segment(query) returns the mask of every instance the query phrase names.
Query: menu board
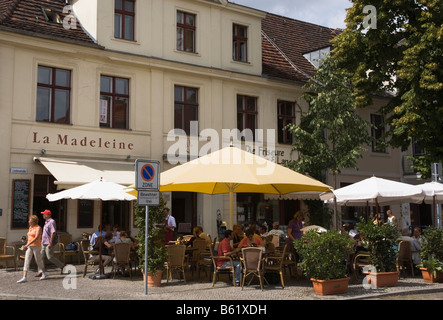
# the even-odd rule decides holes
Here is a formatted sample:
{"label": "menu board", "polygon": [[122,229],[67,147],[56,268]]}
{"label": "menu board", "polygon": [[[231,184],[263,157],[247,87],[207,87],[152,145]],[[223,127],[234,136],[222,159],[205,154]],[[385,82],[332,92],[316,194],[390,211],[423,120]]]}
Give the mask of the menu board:
{"label": "menu board", "polygon": [[30,186],[31,180],[13,180],[12,193],[12,216],[11,229],[20,229],[28,227],[28,219],[30,208]]}

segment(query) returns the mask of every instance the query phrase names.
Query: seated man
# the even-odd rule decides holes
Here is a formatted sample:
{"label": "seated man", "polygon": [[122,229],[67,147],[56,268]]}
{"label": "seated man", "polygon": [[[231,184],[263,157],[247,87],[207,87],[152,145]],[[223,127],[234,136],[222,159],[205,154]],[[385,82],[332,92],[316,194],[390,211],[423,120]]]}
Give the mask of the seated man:
{"label": "seated man", "polygon": [[279,229],[279,222],[275,221],[273,224],[273,229],[268,232],[268,235],[276,234],[279,235],[280,239],[282,239],[283,240],[285,235],[284,231]]}
{"label": "seated man", "polygon": [[421,247],[417,240],[409,235],[409,229],[405,227],[402,231],[402,236],[397,239],[399,241],[409,241],[411,244],[411,250],[416,252],[414,252],[412,254],[413,265],[419,265],[421,262],[420,253]]}
{"label": "seated man", "polygon": [[[217,251],[218,256],[229,256],[239,252],[241,248],[232,249],[230,242],[233,238],[232,230],[226,230],[224,234],[224,239],[219,243],[218,252]],[[235,280],[238,285],[240,283],[241,271],[241,265],[240,261],[234,261],[234,266]],[[231,261],[221,259],[217,259],[217,267],[227,267],[231,266]]]}

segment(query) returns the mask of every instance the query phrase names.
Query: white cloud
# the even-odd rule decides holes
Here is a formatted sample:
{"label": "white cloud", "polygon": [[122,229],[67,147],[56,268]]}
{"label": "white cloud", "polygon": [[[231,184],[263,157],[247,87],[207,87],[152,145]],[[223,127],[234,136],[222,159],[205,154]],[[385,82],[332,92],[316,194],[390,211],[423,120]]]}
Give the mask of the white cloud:
{"label": "white cloud", "polygon": [[352,6],[351,0],[269,0],[228,0],[231,2],[253,8],[291,18],[333,28],[345,28],[345,24],[344,20],[346,16],[346,9]]}

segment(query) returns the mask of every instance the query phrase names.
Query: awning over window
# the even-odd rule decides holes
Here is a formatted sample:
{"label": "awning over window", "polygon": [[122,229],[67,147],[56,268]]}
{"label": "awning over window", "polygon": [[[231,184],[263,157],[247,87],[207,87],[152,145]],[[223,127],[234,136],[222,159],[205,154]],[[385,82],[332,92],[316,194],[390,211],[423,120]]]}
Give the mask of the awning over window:
{"label": "awning over window", "polygon": [[306,192],[297,192],[280,195],[276,194],[264,194],[264,199],[267,200],[320,200],[320,194],[324,192],[308,191]]}
{"label": "awning over window", "polygon": [[127,162],[108,161],[88,160],[84,159],[78,160],[73,160],[38,157],[34,157],[33,162],[40,163],[53,175],[56,180],[55,182],[58,190],[70,188],[88,183],[101,178],[113,182],[124,185],[130,185],[135,183],[135,161]]}

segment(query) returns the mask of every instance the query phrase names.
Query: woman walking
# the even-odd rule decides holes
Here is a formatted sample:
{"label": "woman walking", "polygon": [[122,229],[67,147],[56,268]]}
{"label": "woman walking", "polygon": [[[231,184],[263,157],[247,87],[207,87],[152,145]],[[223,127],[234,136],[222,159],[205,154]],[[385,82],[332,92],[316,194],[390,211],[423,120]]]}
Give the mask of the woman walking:
{"label": "woman walking", "polygon": [[42,261],[41,254],[41,248],[42,232],[42,228],[38,224],[38,217],[35,215],[31,215],[29,218],[29,230],[27,236],[28,241],[26,245],[24,245],[23,250],[26,250],[24,265],[23,270],[23,277],[16,282],[21,283],[27,282],[27,275],[33,255],[35,259],[39,270],[42,274],[40,280],[46,279],[46,272]]}

